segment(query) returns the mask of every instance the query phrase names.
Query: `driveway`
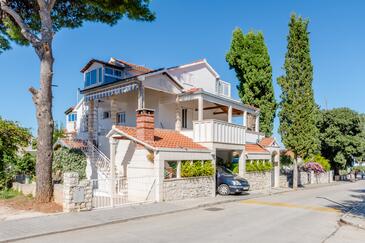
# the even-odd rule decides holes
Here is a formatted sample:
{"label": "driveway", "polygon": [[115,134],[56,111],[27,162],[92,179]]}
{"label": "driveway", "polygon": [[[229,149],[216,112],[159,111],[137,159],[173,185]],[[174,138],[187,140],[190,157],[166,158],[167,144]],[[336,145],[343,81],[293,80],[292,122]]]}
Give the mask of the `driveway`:
{"label": "driveway", "polygon": [[26,242],[252,242],[256,243],[265,242],[308,242],[312,243],[319,242],[365,242],[365,231],[348,226],[339,226],[338,220],[348,206],[360,201],[365,194],[365,181],[358,182],[291,192],[225,204],[213,207],[197,209],[173,214],[148,218],[81,230],[50,235],[26,240]]}

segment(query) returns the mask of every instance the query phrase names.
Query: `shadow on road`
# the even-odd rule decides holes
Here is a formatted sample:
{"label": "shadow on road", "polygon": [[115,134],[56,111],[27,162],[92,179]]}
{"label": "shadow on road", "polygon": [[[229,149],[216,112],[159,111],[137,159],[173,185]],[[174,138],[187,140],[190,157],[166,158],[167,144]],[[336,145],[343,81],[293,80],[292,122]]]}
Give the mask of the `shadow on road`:
{"label": "shadow on road", "polygon": [[330,208],[336,209],[344,213],[346,213],[350,211],[351,210],[352,215],[361,217],[365,219],[365,189],[354,189],[349,191],[354,193],[350,195],[353,200],[335,201],[329,198],[323,197],[317,197],[328,201],[332,202],[326,206]]}

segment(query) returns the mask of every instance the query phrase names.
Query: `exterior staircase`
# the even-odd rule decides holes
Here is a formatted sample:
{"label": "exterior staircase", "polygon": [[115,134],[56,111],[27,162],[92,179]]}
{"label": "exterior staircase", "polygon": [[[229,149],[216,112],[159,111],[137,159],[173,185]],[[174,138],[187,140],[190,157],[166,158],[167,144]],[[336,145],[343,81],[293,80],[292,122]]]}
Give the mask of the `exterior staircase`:
{"label": "exterior staircase", "polygon": [[93,144],[91,142],[87,142],[86,146],[82,149],[82,150],[90,161],[90,164],[95,166],[99,174],[100,173],[106,179],[111,178],[111,167],[110,159],[101,151]]}

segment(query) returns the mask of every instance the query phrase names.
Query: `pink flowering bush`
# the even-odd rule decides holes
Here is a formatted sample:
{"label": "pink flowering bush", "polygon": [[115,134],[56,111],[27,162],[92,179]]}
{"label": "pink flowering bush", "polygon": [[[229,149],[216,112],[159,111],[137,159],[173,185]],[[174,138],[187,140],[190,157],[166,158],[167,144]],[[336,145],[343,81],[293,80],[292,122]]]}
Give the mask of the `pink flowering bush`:
{"label": "pink flowering bush", "polygon": [[324,173],[325,171],[321,164],[314,162],[308,162],[304,164],[303,169],[304,171],[309,172],[313,171],[316,174]]}

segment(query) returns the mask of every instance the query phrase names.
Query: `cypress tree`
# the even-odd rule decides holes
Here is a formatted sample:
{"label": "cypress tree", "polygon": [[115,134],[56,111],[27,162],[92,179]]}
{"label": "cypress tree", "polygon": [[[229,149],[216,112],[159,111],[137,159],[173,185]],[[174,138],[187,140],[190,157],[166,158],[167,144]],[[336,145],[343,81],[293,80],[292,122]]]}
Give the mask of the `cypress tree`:
{"label": "cypress tree", "polygon": [[303,158],[314,153],[319,147],[319,133],[316,125],[318,118],[318,108],[315,103],[312,86],[313,74],[313,67],[311,62],[310,51],[308,27],[308,20],[305,20],[292,13],[289,24],[289,33],[287,39],[288,43],[284,66],[285,74],[278,78],[278,82],[282,89],[279,115],[280,123],[279,131],[281,135],[283,143],[287,149],[291,150],[294,154],[293,183],[293,188],[297,188],[297,166],[298,158]]}
{"label": "cypress tree", "polygon": [[264,37],[261,32],[255,33],[251,31],[245,35],[240,28],[234,30],[230,49],[226,55],[226,59],[231,69],[235,70],[237,78],[240,82],[237,88],[241,99],[244,104],[248,104],[256,107],[260,109],[260,130],[265,133],[266,137],[272,135],[273,127],[273,123],[277,106],[274,95],[272,80],[272,68],[270,63],[270,59],[267,48],[264,41]]}

